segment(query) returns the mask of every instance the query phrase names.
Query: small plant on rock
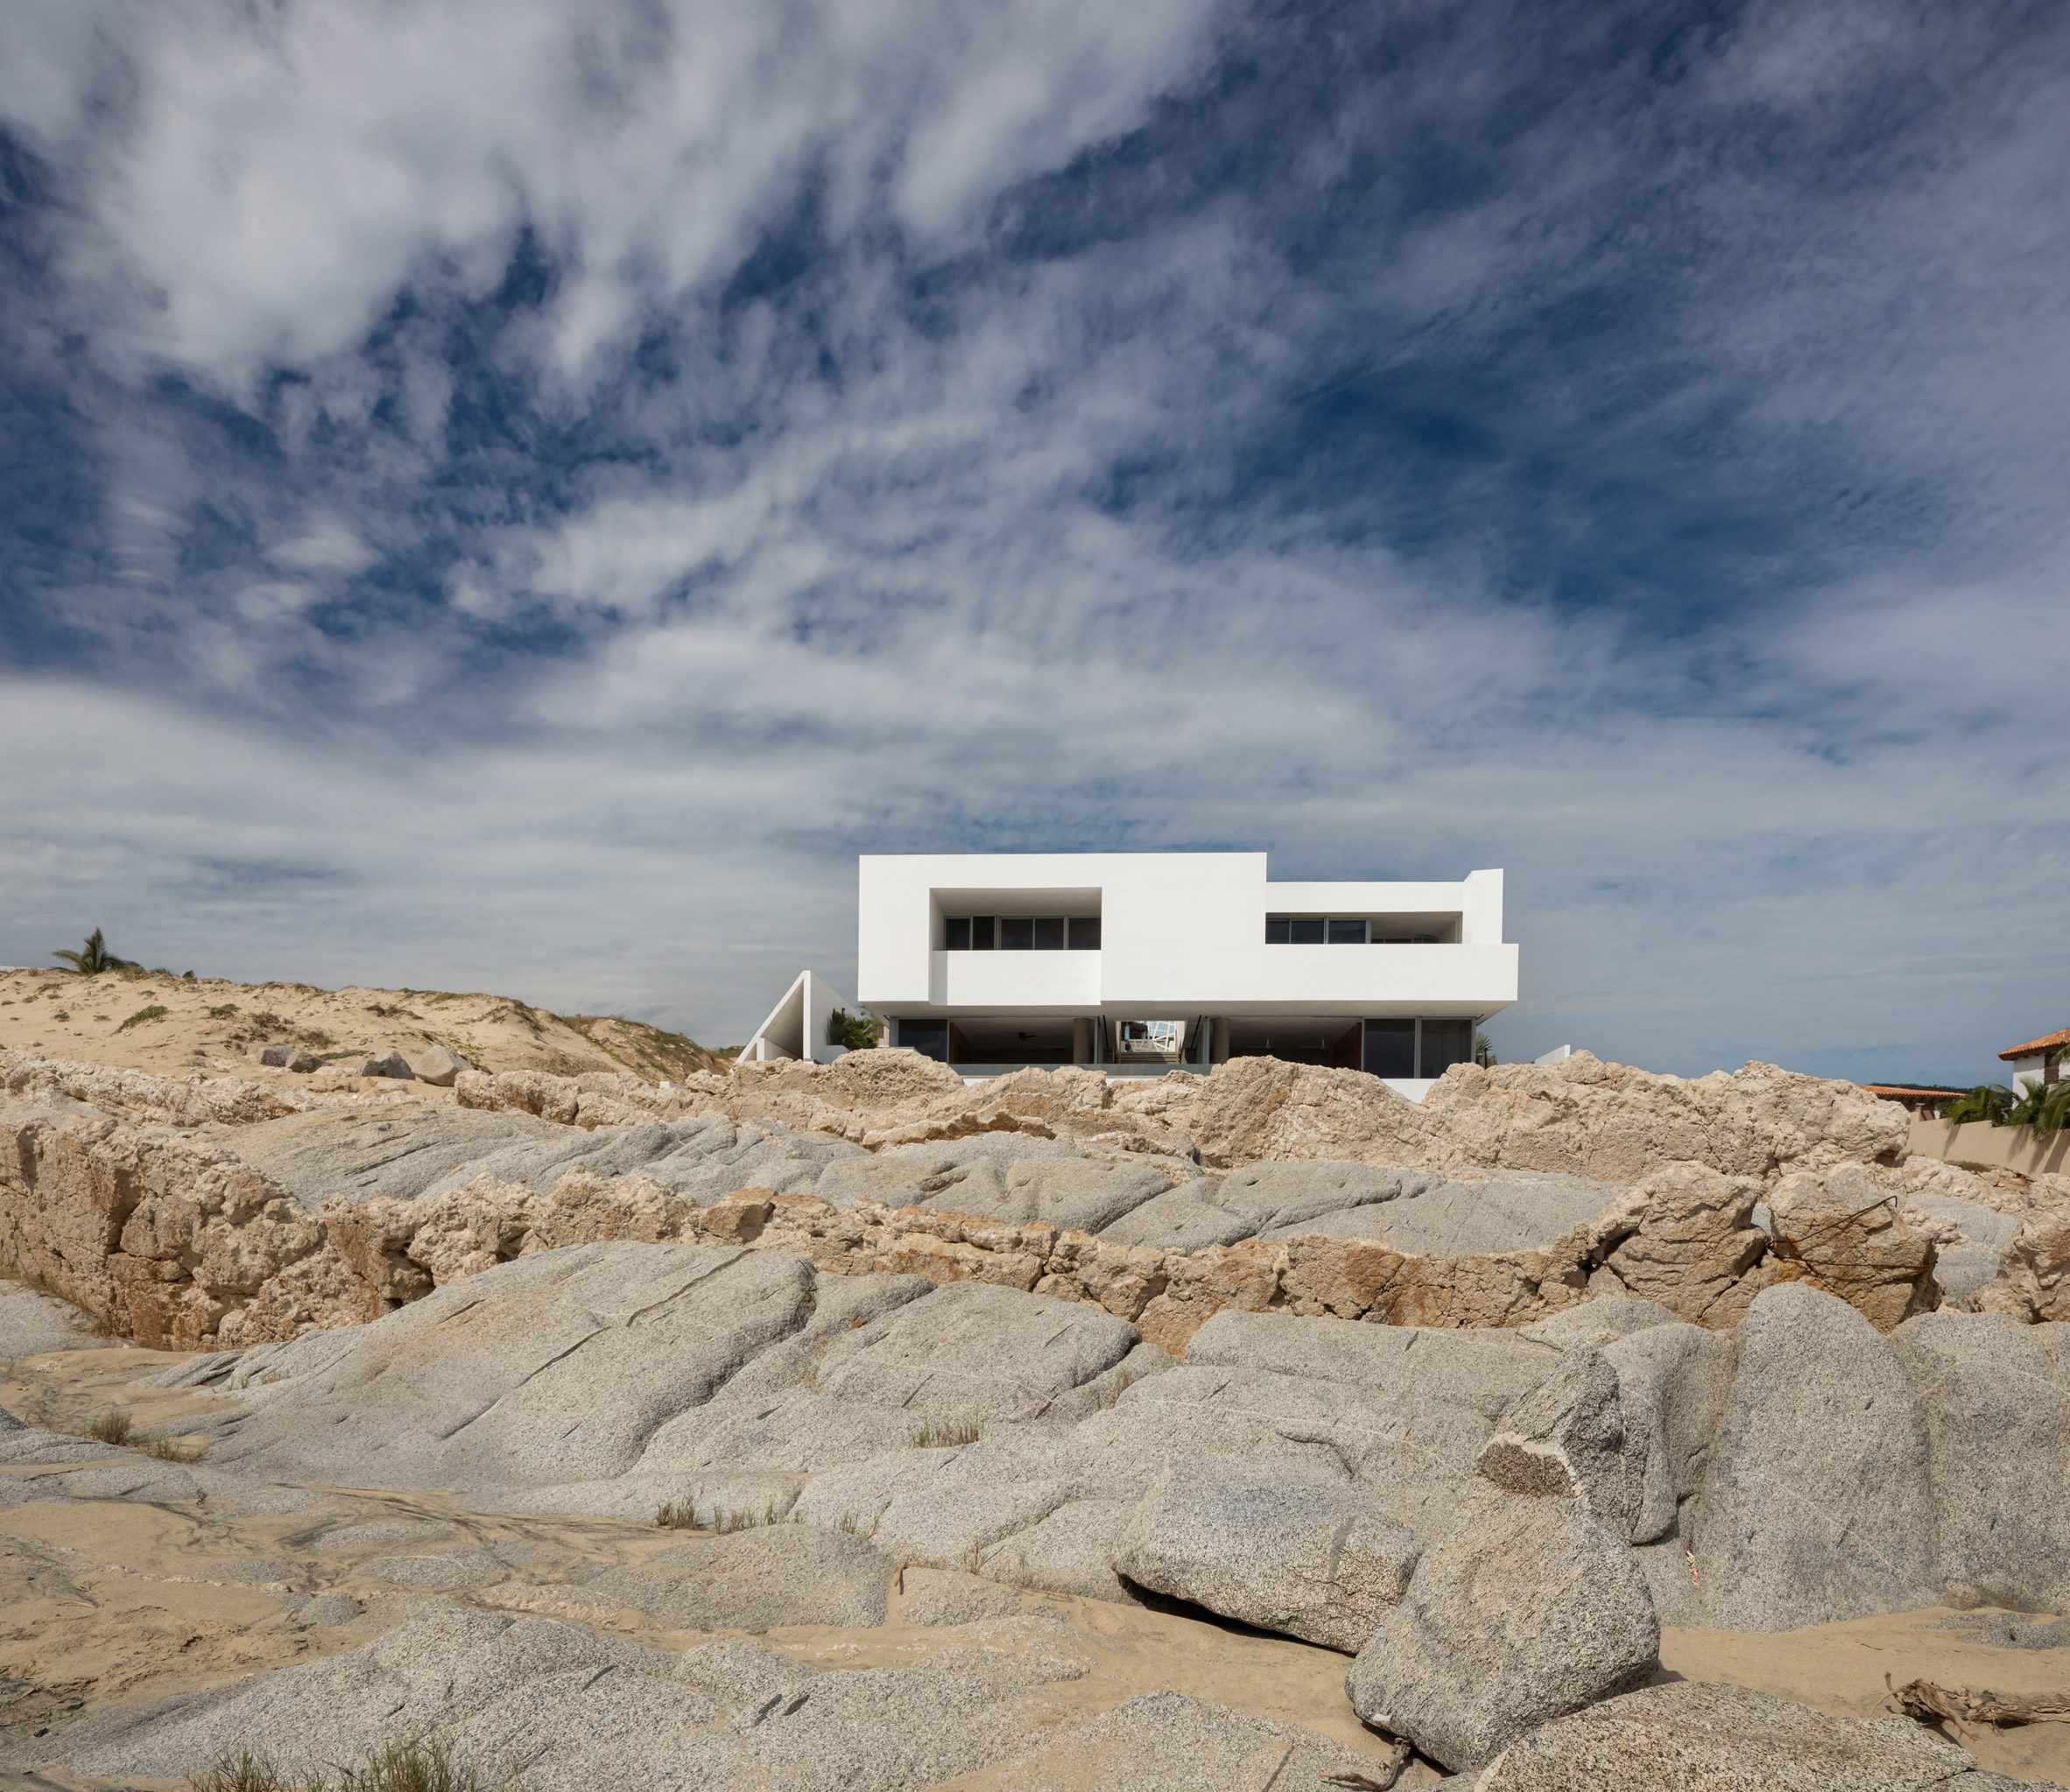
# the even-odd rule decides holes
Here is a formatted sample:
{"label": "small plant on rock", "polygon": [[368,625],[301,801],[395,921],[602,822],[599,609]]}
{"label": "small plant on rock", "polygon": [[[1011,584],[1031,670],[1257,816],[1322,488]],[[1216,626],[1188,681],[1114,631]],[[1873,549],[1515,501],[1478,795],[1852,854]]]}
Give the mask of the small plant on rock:
{"label": "small plant on rock", "polygon": [[151,1004],[135,1012],[118,1025],[117,1031],[125,1031],[134,1027],[164,1016],[168,1011],[163,1005]]}

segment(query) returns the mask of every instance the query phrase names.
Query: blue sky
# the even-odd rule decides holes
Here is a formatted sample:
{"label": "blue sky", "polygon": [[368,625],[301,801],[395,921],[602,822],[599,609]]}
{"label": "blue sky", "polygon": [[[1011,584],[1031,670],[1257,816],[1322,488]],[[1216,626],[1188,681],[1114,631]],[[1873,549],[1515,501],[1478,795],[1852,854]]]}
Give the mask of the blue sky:
{"label": "blue sky", "polygon": [[1685,1072],[1761,1057],[1839,1075],[1981,1079],[1996,1047],[2070,1021],[2070,10],[2045,4],[1547,4],[1461,0],[1248,8],[1200,0],[727,7],[675,0],[443,0],[320,8],[280,0],[29,0],[0,19],[0,962],[35,962],[95,923],[147,961],[233,974],[496,988],[563,1008],[618,1008],[736,1042],[802,964],[848,966],[858,850],[1268,847],[1279,876],[1447,876],[1503,866],[1527,998],[1492,1029],[1506,1056],[1560,1043]]}

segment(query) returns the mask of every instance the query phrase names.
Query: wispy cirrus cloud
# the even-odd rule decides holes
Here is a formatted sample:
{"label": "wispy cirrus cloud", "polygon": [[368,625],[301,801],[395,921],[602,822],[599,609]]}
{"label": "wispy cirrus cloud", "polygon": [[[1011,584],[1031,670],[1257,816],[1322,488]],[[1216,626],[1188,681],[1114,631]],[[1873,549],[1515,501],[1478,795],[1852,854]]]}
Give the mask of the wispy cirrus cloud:
{"label": "wispy cirrus cloud", "polygon": [[1208,4],[723,8],[630,0],[574,14],[529,0],[355,9],[184,4],[22,12],[0,25],[0,385],[17,447],[0,471],[0,753],[58,769],[0,799],[0,956],[33,956],[85,914],[151,954],[241,971],[507,985],[567,1006],[619,1006],[737,1038],[801,958],[839,970],[850,948],[853,853],[904,847],[1268,845],[1283,875],[1445,875],[1506,864],[1528,1001],[1496,1030],[1512,1052],[1566,1038],[1675,1069],[1763,1055],[1841,1072],[1975,1075],[2070,957],[2023,923],[2064,886],[2070,744],[2061,726],[2070,248],[2052,190],[2069,144],[2070,24],[2045,6],[1432,7],[1278,11]]}

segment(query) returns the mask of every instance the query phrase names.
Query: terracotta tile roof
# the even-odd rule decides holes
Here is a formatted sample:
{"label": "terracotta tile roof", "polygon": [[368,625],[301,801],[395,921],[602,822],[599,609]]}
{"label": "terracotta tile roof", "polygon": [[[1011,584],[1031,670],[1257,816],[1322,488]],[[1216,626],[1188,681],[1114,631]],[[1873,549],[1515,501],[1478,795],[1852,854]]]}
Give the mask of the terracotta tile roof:
{"label": "terracotta tile roof", "polygon": [[1865,1084],[1858,1086],[1866,1092],[1889,1100],[1900,1100],[1905,1098],[1951,1098],[1968,1093],[1964,1090],[1945,1086],[1896,1085]]}
{"label": "terracotta tile roof", "polygon": [[2038,1054],[2061,1047],[2070,1046],[2070,1027],[2051,1034],[2002,1051],[1998,1055],[2003,1061]]}

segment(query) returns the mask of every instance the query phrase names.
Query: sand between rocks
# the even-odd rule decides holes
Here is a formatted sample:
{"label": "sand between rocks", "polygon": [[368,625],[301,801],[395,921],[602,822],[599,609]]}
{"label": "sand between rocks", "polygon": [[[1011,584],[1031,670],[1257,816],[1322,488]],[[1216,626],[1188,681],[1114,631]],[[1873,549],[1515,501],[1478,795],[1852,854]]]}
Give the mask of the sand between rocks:
{"label": "sand between rocks", "polygon": [[[439,1568],[489,1550],[524,1568],[496,1586],[462,1594],[494,1609],[538,1612],[677,1649],[727,1632],[673,1631],[639,1613],[586,1597],[577,1582],[590,1571],[650,1559],[682,1541],[684,1534],[591,1519],[475,1513],[441,1497],[321,1488],[300,1492],[278,1513],[213,1514],[201,1496],[120,1498],[120,1484],[158,1466],[138,1451],[107,1447],[63,1477],[92,1497],[32,1498],[0,1513],[0,1760],[35,1755],[39,1735],[86,1714],[109,1716],[360,1645],[404,1619],[439,1579]],[[822,1669],[910,1666],[947,1648],[1053,1649],[1086,1671],[1049,1683],[1040,1704],[1042,1725],[1090,1717],[1142,1693],[1169,1689],[1293,1724],[1374,1756],[1384,1752],[1348,1709],[1342,1690],[1346,1657],[1291,1640],[1171,1612],[989,1587],[1014,1613],[955,1626],[910,1622],[903,1575],[881,1627],[792,1626],[764,1632],[764,1641]],[[1663,1674],[1742,1684],[1792,1697],[1837,1716],[1869,1716],[1883,1707],[1884,1676],[2032,1693],[2070,1685],[2070,1648],[2010,1649],[1977,1640],[1990,1614],[1926,1610],[1761,1636],[1712,1630],[1665,1630]],[[120,1406],[144,1430],[165,1435],[218,1403],[216,1395],[140,1388],[137,1381],[178,1357],[128,1346],[53,1353],[1,1364],[0,1405],[30,1423],[81,1431],[94,1413]],[[2070,1780],[2070,1723],[1982,1732],[1968,1743],[1983,1767],[2017,1777]],[[180,1786],[181,1780],[100,1781],[0,1765],[0,1787]],[[49,1471],[0,1467],[0,1502],[13,1481]],[[1000,1782],[989,1769],[948,1784],[976,1789]],[[1405,1786],[1434,1778],[1418,1766]]]}

